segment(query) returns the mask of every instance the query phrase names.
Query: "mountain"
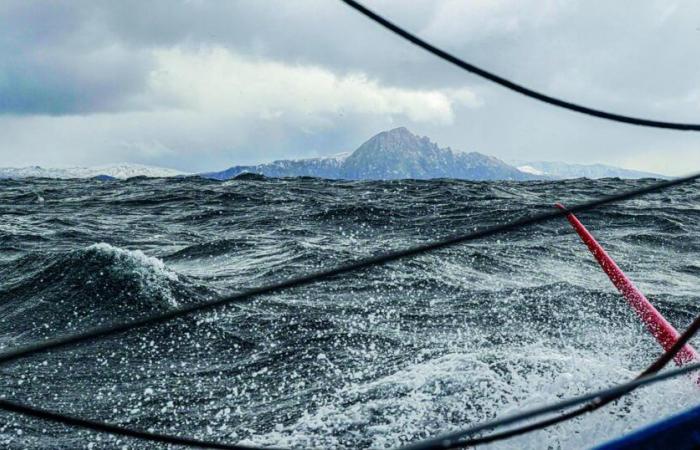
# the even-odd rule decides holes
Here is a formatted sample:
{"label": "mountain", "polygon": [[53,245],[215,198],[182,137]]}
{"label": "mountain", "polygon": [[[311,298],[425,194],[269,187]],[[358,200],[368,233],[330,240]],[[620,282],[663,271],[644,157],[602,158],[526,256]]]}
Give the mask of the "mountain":
{"label": "mountain", "polygon": [[0,178],[25,178],[29,177],[46,178],[59,178],[63,179],[74,178],[96,178],[104,180],[112,178],[123,179],[139,176],[154,177],[171,177],[185,175],[185,173],[172,169],[136,164],[123,163],[94,167],[45,168],[38,166],[33,166],[18,168],[0,168]]}
{"label": "mountain", "polygon": [[524,180],[538,178],[529,174],[524,173],[496,158],[475,152],[466,153],[456,152],[449,148],[441,148],[426,137],[418,137],[403,127],[377,134],[354,151],[344,162],[342,169],[342,178],[353,179],[396,179],[411,178],[415,179],[446,178],[477,180]]}
{"label": "mountain", "polygon": [[403,127],[376,134],[349,155],[341,155],[336,157],[295,160],[281,160],[254,166],[235,166],[223,171],[201,174],[204,177],[223,180],[232,178],[242,173],[256,173],[272,177],[310,176],[335,179],[407,179],[452,178],[474,180],[531,180],[548,178],[521,171],[496,158],[475,152],[468,153],[458,152],[448,148],[441,148],[426,137],[419,137]]}
{"label": "mountain", "polygon": [[615,177],[625,179],[652,178],[664,179],[669,177],[659,174],[627,169],[618,167],[600,164],[592,164],[590,165],[540,161],[528,162],[521,161],[515,163],[520,171],[530,173],[534,175],[547,176],[560,179],[575,178],[588,178],[593,179]]}

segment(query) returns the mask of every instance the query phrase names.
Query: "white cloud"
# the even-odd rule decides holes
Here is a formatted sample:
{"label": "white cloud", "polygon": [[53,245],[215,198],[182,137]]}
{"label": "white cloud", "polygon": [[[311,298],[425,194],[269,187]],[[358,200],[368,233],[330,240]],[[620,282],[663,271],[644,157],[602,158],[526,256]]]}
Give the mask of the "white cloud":
{"label": "white cloud", "polygon": [[159,69],[152,73],[151,86],[154,97],[166,103],[210,114],[225,114],[234,117],[255,117],[268,120],[278,120],[290,116],[303,117],[307,125],[330,123],[329,115],[352,114],[403,116],[414,122],[449,124],[454,120],[453,104],[457,103],[471,107],[478,107],[480,103],[476,95],[466,88],[455,90],[420,90],[383,86],[361,73],[340,76],[320,67],[287,64],[243,57],[220,47],[189,50],[178,48],[155,51]]}

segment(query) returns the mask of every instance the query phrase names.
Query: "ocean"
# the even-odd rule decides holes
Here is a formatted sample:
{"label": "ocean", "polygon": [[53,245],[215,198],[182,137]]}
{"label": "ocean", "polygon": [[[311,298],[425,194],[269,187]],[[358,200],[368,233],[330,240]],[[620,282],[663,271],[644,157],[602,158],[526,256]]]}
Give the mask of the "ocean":
{"label": "ocean", "polygon": [[[560,219],[271,295],[153,327],[20,360],[1,368],[2,397],[70,414],[146,430],[248,445],[302,448],[386,449],[631,379],[660,354],[660,348],[596,264],[565,219]],[[135,179],[120,181],[27,179],[0,181],[0,350],[108,323],[126,321],[330,267],[348,261],[549,211],[555,201],[571,204],[650,184],[655,180],[585,179],[546,182],[390,181],[333,181],[310,178],[215,181],[195,178]],[[699,312],[700,236],[700,186],[699,182],[577,215],[670,322],[682,331]],[[592,446],[699,403],[697,387],[686,377],[646,387],[603,409],[567,423],[482,448],[583,448]],[[0,412],[0,446],[13,449],[167,448]]]}

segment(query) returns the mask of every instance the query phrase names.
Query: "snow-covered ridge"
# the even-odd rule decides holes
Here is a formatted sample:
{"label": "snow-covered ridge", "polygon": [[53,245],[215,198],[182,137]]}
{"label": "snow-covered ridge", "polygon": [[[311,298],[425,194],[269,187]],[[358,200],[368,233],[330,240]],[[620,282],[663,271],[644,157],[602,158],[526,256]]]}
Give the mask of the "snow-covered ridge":
{"label": "snow-covered ridge", "polygon": [[654,178],[669,178],[660,174],[628,169],[602,164],[578,164],[561,162],[541,161],[513,161],[514,164],[518,164],[518,170],[535,175],[547,176],[553,179],[587,178],[594,179],[615,177],[625,179]]}
{"label": "snow-covered ridge", "polygon": [[92,167],[81,167],[49,168],[38,166],[32,166],[17,168],[0,168],[0,178],[26,178],[30,177],[51,178],[67,179],[72,178],[90,178],[98,176],[106,176],[118,179],[125,179],[138,176],[154,177],[171,177],[183,175],[187,175],[186,173],[173,169],[129,163],[120,163],[108,165]]}
{"label": "snow-covered ridge", "polygon": [[544,175],[544,172],[533,167],[528,165],[521,165],[523,166],[519,166],[516,168],[522,172],[527,173],[534,175]]}

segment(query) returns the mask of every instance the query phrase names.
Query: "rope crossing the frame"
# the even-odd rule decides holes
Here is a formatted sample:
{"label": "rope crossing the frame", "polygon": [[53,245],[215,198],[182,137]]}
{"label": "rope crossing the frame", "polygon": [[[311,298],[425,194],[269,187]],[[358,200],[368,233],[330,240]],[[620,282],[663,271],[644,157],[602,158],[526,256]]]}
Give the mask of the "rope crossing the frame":
{"label": "rope crossing the frame", "polygon": [[[0,354],[0,365],[48,351],[105,338],[140,328],[154,326],[179,318],[289,289],[308,285],[337,276],[411,257],[471,241],[504,233],[565,216],[563,210],[537,214],[501,225],[490,227],[471,233],[447,237],[436,241],[351,262],[326,270],[251,289],[240,293],[128,322],[109,325],[24,346]],[[599,408],[639,387],[682,375],[700,369],[700,363],[687,366],[661,374],[651,375],[663,367],[679,350],[684,342],[694,335],[700,327],[700,316],[683,335],[678,342],[638,378],[630,382],[510,416],[406,447],[413,450],[444,449],[489,442],[535,430]],[[622,115],[583,106],[537,92],[466,62],[432,45],[392,23],[353,0],[341,0],[352,8],[403,38],[444,60],[488,80],[533,99],[566,109],[607,120],[641,126],[675,130],[700,131],[700,125],[651,120]],[[256,447],[220,443],[138,430],[74,416],[0,399],[0,410],[100,432],[173,445],[230,450],[255,450]],[[590,210],[600,206],[633,198],[649,193],[660,191],[697,180],[700,174],[694,174],[584,203],[568,208],[572,213]],[[519,422],[593,401],[580,409],[531,425],[489,436],[479,437],[467,442],[463,439],[490,429]]]}

